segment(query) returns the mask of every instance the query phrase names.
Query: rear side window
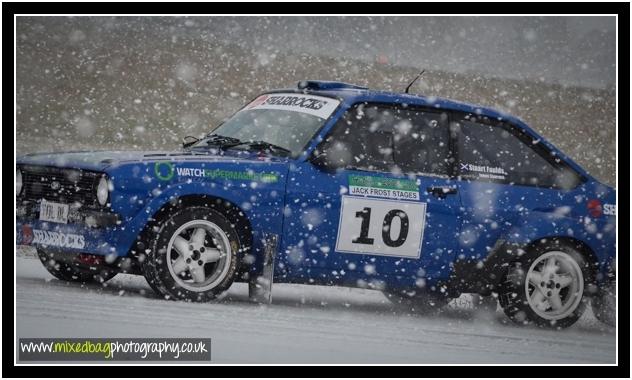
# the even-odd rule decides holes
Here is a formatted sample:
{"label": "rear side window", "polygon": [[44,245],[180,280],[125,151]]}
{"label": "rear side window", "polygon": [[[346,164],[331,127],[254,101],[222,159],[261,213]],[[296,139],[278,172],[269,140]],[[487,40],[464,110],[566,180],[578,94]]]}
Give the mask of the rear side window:
{"label": "rear side window", "polygon": [[445,113],[395,106],[368,104],[359,104],[350,109],[338,122],[319,149],[325,153],[340,166],[367,170],[420,175],[426,174],[447,175],[451,164],[448,140],[448,117]]}
{"label": "rear side window", "polygon": [[470,115],[455,122],[451,125],[451,131],[458,131],[459,159],[458,167],[461,178],[505,183],[509,184],[556,188],[573,188],[579,183],[580,179],[576,173],[561,163],[559,159],[550,155],[547,149],[538,145],[540,141],[535,141],[526,134],[506,124],[491,121],[485,118],[479,118]]}

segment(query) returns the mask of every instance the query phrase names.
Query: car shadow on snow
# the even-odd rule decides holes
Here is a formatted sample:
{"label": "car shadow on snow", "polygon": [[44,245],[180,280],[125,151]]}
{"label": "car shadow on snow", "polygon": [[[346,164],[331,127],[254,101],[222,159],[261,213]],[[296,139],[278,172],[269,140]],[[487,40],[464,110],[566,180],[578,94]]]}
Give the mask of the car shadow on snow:
{"label": "car shadow on snow", "polygon": [[[482,315],[476,310],[461,306],[456,306],[451,305],[436,309],[423,312],[395,304],[386,298],[381,292],[373,290],[325,286],[286,284],[275,284],[272,299],[271,305],[262,305],[249,299],[247,283],[235,283],[224,295],[212,304],[233,305],[252,307],[283,307],[300,308],[304,311],[309,310],[326,310],[334,312],[343,312],[365,313],[376,315],[387,315],[398,317],[447,318],[454,320],[465,321],[483,318],[487,319],[492,318],[501,321],[503,316],[494,313]],[[166,301],[163,296],[156,294],[149,286],[143,276],[119,274],[111,280],[103,284],[95,283],[78,283],[49,278],[43,278],[38,274],[32,276],[21,274],[16,281],[18,285],[45,287],[61,290],[76,292],[85,292],[122,297],[141,297],[147,299]]]}
{"label": "car shadow on snow", "polygon": [[120,281],[117,277],[105,283],[80,283],[61,280],[54,278],[44,278],[32,276],[19,276],[16,281],[16,285],[32,286],[45,286],[49,288],[60,290],[79,292],[85,291],[93,293],[116,296],[138,296],[150,299],[161,299],[164,298],[155,293],[147,284],[144,278],[140,277],[135,281]]}
{"label": "car shadow on snow", "polygon": [[[268,305],[262,305],[251,301],[248,296],[248,286],[244,283],[235,283],[221,298],[212,304],[216,305],[261,308],[276,308],[280,307],[299,308],[303,311],[315,311],[348,312],[378,316],[417,318],[424,320],[440,319],[448,323],[465,323],[486,322],[509,327],[518,327],[505,316],[499,306],[495,311],[474,307],[467,295],[461,297],[440,308],[422,311],[406,306],[394,304],[379,291],[372,290],[325,286],[286,284],[275,284],[273,288],[272,303]],[[85,291],[98,294],[122,297],[140,297],[150,300],[159,300],[165,302],[179,302],[181,301],[166,300],[151,289],[143,277],[121,274],[104,284],[90,283],[83,284],[42,277],[38,274],[32,275],[23,273],[17,278],[16,285],[46,287],[61,290],[77,292]],[[608,334],[613,334],[615,329],[602,324],[593,317],[591,311],[587,310],[582,322],[575,325],[571,329],[578,332]],[[520,329],[537,328],[530,326],[524,326]]]}

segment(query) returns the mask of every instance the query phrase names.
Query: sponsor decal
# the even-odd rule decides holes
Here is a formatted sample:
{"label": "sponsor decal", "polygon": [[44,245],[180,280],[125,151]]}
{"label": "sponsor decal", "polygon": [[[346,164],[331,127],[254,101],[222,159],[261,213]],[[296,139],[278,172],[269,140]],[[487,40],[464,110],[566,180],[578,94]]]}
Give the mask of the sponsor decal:
{"label": "sponsor decal", "polygon": [[327,119],[330,116],[340,103],[338,100],[330,98],[311,95],[287,93],[289,94],[273,94],[261,95],[242,110],[266,109],[292,111],[305,113],[316,116],[323,119]]}
{"label": "sponsor decal", "polygon": [[349,175],[349,195],[364,196],[370,196],[382,198],[416,200],[420,200],[419,188],[415,180],[401,179],[379,177],[355,175]]}
{"label": "sponsor decal", "polygon": [[189,168],[178,167],[176,170],[178,176],[197,177],[204,177],[204,170],[206,169],[194,168]]}
{"label": "sponsor decal", "polygon": [[492,167],[485,165],[478,165],[466,163],[460,163],[460,167],[461,171],[474,172],[477,176],[481,178],[500,179],[504,179],[508,175],[503,168],[499,167]]}
{"label": "sponsor decal", "polygon": [[588,201],[587,206],[589,215],[595,218],[601,217],[603,213],[603,209],[601,203],[598,199],[593,199]]}
{"label": "sponsor decal", "polygon": [[339,226],[336,242],[336,251],[340,252],[365,255],[375,255],[419,259],[425,226],[427,204],[422,202],[413,202],[398,200],[376,199],[348,196],[342,196]]}
{"label": "sponsor decal", "polygon": [[81,235],[61,233],[59,232],[33,229],[33,235],[32,244],[46,245],[66,248],[83,249],[85,246],[85,238]]}
{"label": "sponsor decal", "polygon": [[261,95],[248,105],[246,108],[249,109],[256,107],[265,103],[269,96],[267,95]]}
{"label": "sponsor decal", "polygon": [[603,205],[603,212],[605,215],[616,216],[616,204],[607,204],[607,203]]}
{"label": "sponsor decal", "polygon": [[170,162],[156,162],[154,166],[154,171],[157,178],[164,181],[167,181],[172,179],[174,175],[174,164]]}
{"label": "sponsor decal", "polygon": [[185,177],[199,177],[213,179],[238,180],[263,182],[264,183],[273,183],[278,181],[278,174],[270,172],[271,173],[248,171],[236,171],[216,169],[186,168],[188,167],[177,167],[175,170],[178,176]]}

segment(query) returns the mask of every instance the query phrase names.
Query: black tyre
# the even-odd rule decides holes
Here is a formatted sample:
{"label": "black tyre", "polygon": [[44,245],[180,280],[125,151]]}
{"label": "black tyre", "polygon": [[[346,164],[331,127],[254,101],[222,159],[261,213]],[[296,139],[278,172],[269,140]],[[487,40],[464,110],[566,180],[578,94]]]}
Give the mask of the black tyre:
{"label": "black tyre", "polygon": [[589,300],[587,289],[594,281],[594,267],[574,247],[558,241],[552,240],[537,245],[521,256],[519,261],[511,264],[506,277],[502,285],[499,300],[505,314],[513,321],[519,324],[534,324],[541,327],[562,329],[571,326],[581,317]]}
{"label": "black tyre", "polygon": [[616,283],[614,278],[612,278],[598,290],[597,294],[592,299],[591,304],[593,313],[598,320],[607,325],[611,326],[615,326],[616,322]]}
{"label": "black tyre", "polygon": [[86,264],[78,260],[78,256],[58,253],[49,252],[38,247],[37,252],[40,260],[49,273],[58,279],[64,281],[84,283],[103,283],[114,277],[118,272],[104,264]]}
{"label": "black tyre", "polygon": [[153,230],[149,240],[149,251],[141,262],[142,271],[150,286],[159,294],[169,299],[203,302],[215,299],[231,286],[237,274],[241,259],[242,241],[234,228],[224,215],[211,208],[203,206],[195,206],[177,210],[158,223]]}

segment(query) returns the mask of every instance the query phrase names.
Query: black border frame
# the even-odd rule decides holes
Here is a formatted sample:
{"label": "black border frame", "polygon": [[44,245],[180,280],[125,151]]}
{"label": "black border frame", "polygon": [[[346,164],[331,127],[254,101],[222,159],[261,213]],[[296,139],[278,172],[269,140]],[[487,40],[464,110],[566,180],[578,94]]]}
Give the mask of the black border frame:
{"label": "black border frame", "polygon": [[[316,13],[389,14],[401,13],[438,14],[447,14],[455,11],[461,14],[533,14],[539,11],[543,14],[555,13],[566,14],[618,14],[618,103],[625,112],[619,112],[619,140],[617,144],[619,152],[630,153],[627,143],[629,120],[629,81],[621,80],[629,71],[629,3],[422,3],[347,3],[346,7],[341,4],[329,3],[315,4],[297,3],[225,3],[219,4],[193,3],[2,3],[3,30],[5,39],[3,46],[5,58],[14,54],[14,14],[111,14],[115,13],[134,14],[200,13],[211,14],[229,13],[233,14],[294,13],[311,14]],[[309,371],[295,370],[282,372],[273,367],[251,366],[243,367],[238,371],[219,370],[215,367],[199,367],[195,376],[256,377],[344,376],[357,377],[416,377],[420,376],[451,377],[523,377],[556,376],[569,378],[602,377],[630,377],[630,370],[628,349],[629,345],[629,276],[621,276],[619,284],[619,320],[624,322],[618,326],[619,341],[618,352],[618,366],[568,366],[548,367],[544,372],[541,367],[519,366],[503,367],[498,371],[491,371],[491,367],[453,366],[438,367],[436,372],[428,368],[419,368],[409,372],[398,370],[362,366],[354,367],[350,373],[336,367],[312,366]],[[80,367],[65,367],[41,365],[16,367],[14,363],[15,343],[13,339],[14,313],[4,312],[3,354],[2,368],[4,377],[23,377],[32,376],[55,377],[131,376],[148,377],[179,377],[182,371],[177,366],[101,366],[98,371],[84,370]],[[13,308],[13,255],[14,250],[10,227],[5,227],[3,268],[4,302],[5,311]],[[629,161],[624,158],[618,162],[620,176],[618,189],[623,218],[619,222],[619,228],[626,239],[629,226]],[[14,113],[13,91],[7,84],[4,88],[4,125],[3,133],[9,140]],[[619,268],[629,268],[629,240],[619,241]],[[4,149],[4,173],[13,173],[15,163],[10,157],[10,149]],[[3,76],[8,84],[14,70],[13,61],[4,58]],[[13,203],[11,187],[5,186],[5,206]],[[5,207],[7,225],[14,219],[14,214]],[[625,148],[621,150],[620,140]]]}

